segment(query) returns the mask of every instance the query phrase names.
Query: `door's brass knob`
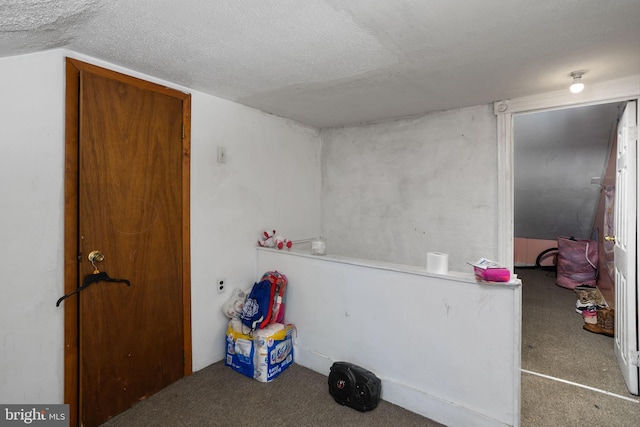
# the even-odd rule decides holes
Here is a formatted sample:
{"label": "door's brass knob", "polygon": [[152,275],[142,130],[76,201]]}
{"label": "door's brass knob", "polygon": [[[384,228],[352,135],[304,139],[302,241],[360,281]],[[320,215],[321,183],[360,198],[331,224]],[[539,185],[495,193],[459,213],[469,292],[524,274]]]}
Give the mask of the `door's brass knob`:
{"label": "door's brass knob", "polygon": [[99,251],[91,251],[88,256],[88,260],[93,264],[101,262],[104,260],[104,254]]}
{"label": "door's brass knob", "polygon": [[616,237],[614,236],[610,236],[606,235],[608,236],[604,236],[604,240],[608,242],[614,242],[616,241]]}

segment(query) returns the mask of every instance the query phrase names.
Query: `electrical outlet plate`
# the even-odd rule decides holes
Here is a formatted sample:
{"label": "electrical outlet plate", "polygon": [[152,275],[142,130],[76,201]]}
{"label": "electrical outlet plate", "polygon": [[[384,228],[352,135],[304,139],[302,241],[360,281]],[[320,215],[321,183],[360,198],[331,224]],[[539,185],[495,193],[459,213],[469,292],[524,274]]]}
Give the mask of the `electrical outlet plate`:
{"label": "electrical outlet plate", "polygon": [[226,152],[226,148],[224,147],[218,146],[217,149],[217,162],[222,163],[226,163],[226,159],[227,157]]}
{"label": "electrical outlet plate", "polygon": [[226,280],[223,278],[218,278],[216,282],[217,292],[219,293],[223,293],[225,289],[226,284]]}

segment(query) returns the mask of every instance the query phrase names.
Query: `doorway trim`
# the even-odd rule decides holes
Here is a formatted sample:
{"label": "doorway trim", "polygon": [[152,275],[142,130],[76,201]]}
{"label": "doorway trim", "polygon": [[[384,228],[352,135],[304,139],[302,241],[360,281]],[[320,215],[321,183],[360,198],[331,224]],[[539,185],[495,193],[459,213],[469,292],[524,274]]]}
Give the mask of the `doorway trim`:
{"label": "doorway trim", "polygon": [[[65,60],[65,78],[66,82],[65,103],[65,147],[64,204],[64,290],[65,294],[74,290],[79,284],[78,267],[79,247],[78,220],[79,201],[78,197],[79,173],[79,96],[80,72],[84,70],[173,97],[181,99],[183,115],[182,164],[182,260],[183,338],[184,361],[183,376],[189,376],[192,372],[191,293],[190,241],[190,163],[191,95],[180,91],[68,57]],[[70,426],[78,425],[79,393],[79,361],[78,298],[64,304],[64,402],[70,405]]]}

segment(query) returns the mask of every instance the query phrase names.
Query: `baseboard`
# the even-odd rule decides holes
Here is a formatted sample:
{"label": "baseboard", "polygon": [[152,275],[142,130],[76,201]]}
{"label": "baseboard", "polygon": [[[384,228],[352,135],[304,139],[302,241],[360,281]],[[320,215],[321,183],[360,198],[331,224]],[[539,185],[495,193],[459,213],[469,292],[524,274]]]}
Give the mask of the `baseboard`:
{"label": "baseboard", "polygon": [[519,262],[514,262],[514,267],[517,268],[531,268],[536,266],[535,263]]}
{"label": "baseboard", "polygon": [[[382,391],[381,398],[386,401],[450,427],[460,426],[495,427],[501,427],[517,425],[515,421],[511,423],[503,422],[465,407],[430,394],[426,392],[398,382],[374,372],[382,380]],[[299,365],[324,375],[329,375],[331,365],[336,361],[329,356],[298,345],[294,344],[295,363]]]}

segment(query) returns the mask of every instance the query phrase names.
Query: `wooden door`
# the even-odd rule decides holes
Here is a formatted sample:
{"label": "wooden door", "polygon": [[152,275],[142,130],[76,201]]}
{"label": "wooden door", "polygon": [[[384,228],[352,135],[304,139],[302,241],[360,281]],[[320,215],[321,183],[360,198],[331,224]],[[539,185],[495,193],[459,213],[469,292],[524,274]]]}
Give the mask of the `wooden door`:
{"label": "wooden door", "polygon": [[[77,299],[77,382],[80,425],[95,426],[190,373],[190,305],[188,287],[188,215],[185,177],[188,164],[184,142],[185,94],[94,67],[81,67],[78,74],[77,233],[78,260],[77,285],[96,268],[115,279],[126,279],[131,283],[103,282],[94,284],[79,293]],[[87,257],[92,250],[104,254],[104,260],[92,266]]]}
{"label": "wooden door", "polygon": [[615,234],[614,258],[615,270],[615,352],[625,381],[630,392],[637,395],[639,378],[638,333],[638,319],[637,315],[638,297],[636,276],[637,272],[636,258],[637,254],[637,227],[636,223],[637,211],[637,149],[636,102],[628,102],[618,126],[616,169]]}

